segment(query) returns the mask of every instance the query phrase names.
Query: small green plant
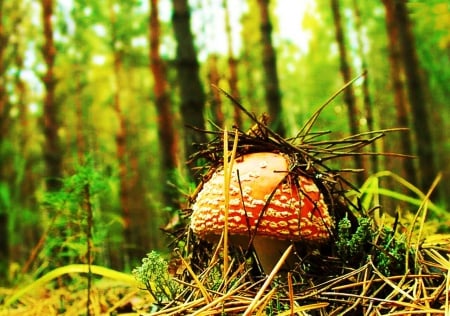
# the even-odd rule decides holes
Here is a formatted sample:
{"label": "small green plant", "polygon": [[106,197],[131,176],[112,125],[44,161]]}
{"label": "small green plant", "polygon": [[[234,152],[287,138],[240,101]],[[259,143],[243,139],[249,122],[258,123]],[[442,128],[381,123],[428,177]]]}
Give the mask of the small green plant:
{"label": "small green plant", "polygon": [[388,276],[398,274],[403,274],[405,269],[405,258],[407,251],[407,247],[405,239],[403,234],[400,238],[395,238],[395,231],[388,227],[384,227],[380,235],[380,239],[377,246],[375,248],[374,262],[376,266],[384,275]]}
{"label": "small green plant", "polygon": [[52,262],[50,268],[67,264],[75,263],[80,261],[85,262],[92,262],[94,254],[89,251],[100,245],[104,240],[102,234],[106,234],[101,227],[94,227],[94,218],[100,215],[98,203],[98,196],[106,189],[106,184],[100,172],[96,170],[93,160],[88,157],[86,163],[75,167],[74,174],[65,178],[61,179],[62,185],[60,190],[46,193],[43,197],[42,206],[48,217],[47,223],[48,235],[44,246],[43,253],[46,258],[51,258]]}
{"label": "small green plant", "polygon": [[405,264],[407,249],[406,241],[404,236],[395,236],[394,230],[388,227],[384,227],[377,233],[373,228],[371,218],[363,217],[358,218],[358,226],[355,232],[352,234],[350,221],[346,216],[338,222],[338,239],[336,243],[338,255],[347,263],[352,264],[358,264],[365,263],[368,257],[373,258],[373,263],[380,272],[387,276],[404,273]]}
{"label": "small green plant", "polygon": [[358,226],[354,234],[351,233],[351,223],[347,216],[338,221],[338,239],[336,245],[338,254],[345,262],[354,262],[358,260],[365,260],[367,256],[367,252],[373,237],[373,233],[372,224],[370,218],[364,217],[358,217]]}
{"label": "small green plant", "polygon": [[142,265],[134,269],[132,272],[136,279],[145,286],[147,290],[157,302],[159,304],[172,300],[175,298],[180,289],[179,285],[171,276],[168,271],[168,261],[163,258],[160,254],[155,251],[151,251],[146,257],[142,259]]}

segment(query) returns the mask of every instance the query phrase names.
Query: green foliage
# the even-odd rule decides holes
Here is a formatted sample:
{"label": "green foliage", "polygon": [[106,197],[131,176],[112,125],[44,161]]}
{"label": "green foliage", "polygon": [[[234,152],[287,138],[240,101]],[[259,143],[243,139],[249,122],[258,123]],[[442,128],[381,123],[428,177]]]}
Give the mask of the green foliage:
{"label": "green foliage", "polygon": [[372,259],[374,264],[381,273],[387,276],[404,273],[405,269],[406,255],[408,250],[405,235],[400,236],[396,236],[394,230],[385,226],[378,233],[372,226],[372,219],[365,217],[358,217],[358,226],[355,232],[351,234],[351,222],[346,216],[338,222],[338,239],[336,243],[337,252],[341,259],[349,264],[360,265]]}
{"label": "green foliage", "polygon": [[373,237],[373,233],[371,219],[364,217],[358,218],[358,226],[354,234],[351,234],[351,223],[347,216],[339,221],[338,226],[338,239],[336,245],[338,254],[344,261],[353,262],[359,260],[365,260],[367,256],[367,249],[371,242]]}
{"label": "green foliage", "polygon": [[[93,227],[88,227],[87,219],[88,215],[88,208],[91,207],[95,217],[99,215],[99,210],[96,204],[96,198],[105,188],[105,182],[102,176],[95,168],[92,160],[88,159],[86,163],[75,168],[75,174],[62,180],[62,188],[55,192],[49,192],[44,195],[43,205],[48,212],[49,220],[49,233],[43,251],[45,256],[57,262],[65,264],[79,261],[80,259],[86,262],[86,245],[87,231],[93,229]],[[105,235],[105,229],[94,230],[92,242],[94,246],[98,246],[104,241]]]}
{"label": "green foliage", "polygon": [[[403,235],[397,238],[395,236],[395,232],[391,229],[387,227],[383,227],[378,244],[375,249],[375,253],[373,258],[375,265],[383,274],[387,276],[405,273],[405,265],[406,255],[408,251],[407,246],[405,235]],[[408,252],[413,252],[411,248]]]}
{"label": "green foliage", "polygon": [[142,265],[134,269],[132,272],[136,279],[145,286],[145,287],[155,300],[159,303],[174,299],[179,291],[178,283],[171,277],[168,271],[168,261],[163,258],[157,251],[151,251],[146,257],[142,259]]}
{"label": "green foliage", "polygon": [[2,213],[1,209],[2,210],[4,210],[9,208],[11,204],[11,200],[10,196],[9,187],[6,183],[0,182],[0,210],[1,208],[0,213]]}

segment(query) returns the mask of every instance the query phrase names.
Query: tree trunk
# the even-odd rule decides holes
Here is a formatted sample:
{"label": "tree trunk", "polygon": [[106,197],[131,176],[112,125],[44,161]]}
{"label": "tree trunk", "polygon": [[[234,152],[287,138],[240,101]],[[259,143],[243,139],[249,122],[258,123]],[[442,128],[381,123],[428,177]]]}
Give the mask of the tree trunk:
{"label": "tree trunk", "polygon": [[397,23],[401,55],[406,78],[407,90],[413,116],[413,125],[415,133],[417,153],[420,172],[420,187],[424,192],[429,189],[433,181],[437,175],[437,170],[434,159],[433,140],[429,123],[429,116],[427,112],[427,101],[425,95],[424,84],[421,79],[422,79],[419,62],[415,45],[415,39],[412,30],[412,25],[409,18],[405,0],[386,0],[392,2],[395,9],[395,19]]}
{"label": "tree trunk", "polygon": [[[233,43],[231,26],[230,21],[230,10],[228,4],[228,0],[224,0],[225,18],[225,22],[227,38],[228,54],[228,64],[229,76],[228,80],[230,88],[230,93],[236,100],[240,101],[240,95],[238,87],[238,60],[234,57],[233,48]],[[235,106],[233,114],[234,123],[238,128],[242,128],[242,117],[241,112],[239,108]]]}
{"label": "tree trunk", "polygon": [[[339,4],[339,0],[331,0],[331,5],[335,29],[335,35],[339,50],[340,60],[340,68],[344,83],[346,83],[352,80],[351,69],[348,60],[344,37],[344,32],[341,19]],[[349,118],[350,130],[353,135],[359,134],[359,126],[357,109],[353,86],[350,86],[344,90],[344,100],[347,106]],[[354,158],[355,167],[358,169],[363,169],[363,161],[361,156],[356,155]],[[360,185],[364,182],[365,176],[364,172],[357,172],[357,184]]]}
{"label": "tree trunk", "polygon": [[[14,76],[14,82],[17,98],[17,105],[19,109],[20,135],[20,139],[17,141],[23,162],[23,170],[20,171],[24,177],[18,178],[16,172],[16,181],[21,179],[14,196],[14,201],[19,201],[18,205],[23,210],[33,210],[37,209],[38,203],[35,193],[38,187],[39,180],[35,178],[37,173],[33,172],[35,158],[33,152],[30,148],[33,143],[29,141],[32,139],[33,132],[30,126],[30,119],[27,100],[27,89],[25,81],[23,80],[24,58],[20,49],[20,42],[16,41],[13,46],[13,53],[16,72]],[[22,237],[21,243],[17,246],[18,250],[12,251],[11,261],[21,262],[25,256],[28,256],[42,234],[41,226],[27,221],[16,221],[17,226],[12,229]],[[18,20],[14,26],[14,30],[21,26]]]}
{"label": "tree trunk", "polygon": [[[210,108],[211,114],[213,118],[213,122],[218,126],[223,127],[225,119],[224,114],[222,108],[222,100],[221,96],[222,96],[221,92],[216,87],[210,86]],[[208,58],[208,79],[211,85],[219,86],[220,82],[220,77],[217,64],[218,62],[218,58],[217,54],[211,54]]]}
{"label": "tree trunk", "polygon": [[111,46],[113,53],[114,78],[113,101],[113,108],[116,113],[119,125],[116,134],[116,154],[118,165],[119,189],[119,198],[122,211],[122,217],[124,224],[124,232],[125,246],[123,259],[126,261],[131,259],[134,255],[133,251],[134,245],[133,231],[130,204],[130,188],[128,175],[127,158],[127,129],[126,120],[122,111],[122,107],[120,99],[120,92],[121,82],[120,78],[122,69],[122,52],[116,49],[116,44],[118,40],[117,35],[117,25],[115,12],[111,6],[110,10],[111,30]]}
{"label": "tree trunk", "polygon": [[[409,127],[409,120],[408,115],[409,111],[404,87],[401,76],[402,72],[398,39],[398,29],[396,23],[394,1],[387,0],[383,0],[386,16],[386,27],[388,38],[388,45],[390,69],[390,75],[394,93],[394,99],[397,115],[397,124],[401,127]],[[412,159],[405,159],[403,162],[403,177],[413,184],[417,184],[417,178],[414,166],[414,163]],[[411,154],[414,152],[410,133],[403,133],[400,137],[401,149],[402,153]]]}
{"label": "tree trunk", "polygon": [[164,206],[174,209],[178,209],[179,205],[177,199],[178,196],[174,190],[170,190],[167,182],[173,182],[173,174],[178,166],[178,159],[177,155],[178,149],[176,136],[174,130],[174,118],[171,109],[171,105],[164,62],[159,54],[161,33],[158,6],[158,0],[150,0],[149,35],[150,33],[150,65],[154,80],[154,88],[155,102],[158,118],[158,137],[161,150],[160,154],[161,170],[160,175]]}
{"label": "tree trunk", "polygon": [[261,40],[263,52],[264,85],[265,89],[266,103],[267,103],[269,115],[272,121],[272,125],[275,131],[283,137],[285,134],[285,128],[282,116],[281,94],[278,76],[276,54],[272,41],[272,25],[269,14],[269,0],[258,0],[261,20],[260,21]]}
{"label": "tree trunk", "polygon": [[[139,264],[140,260],[148,253],[149,249],[161,249],[163,242],[160,229],[162,225],[161,217],[161,213],[158,208],[148,208],[146,198],[147,192],[143,175],[148,169],[148,164],[147,159],[144,159],[144,166],[140,163],[139,154],[143,152],[139,142],[130,142],[127,147],[129,160],[128,179],[129,208],[131,221],[129,226],[130,232],[129,234],[130,238],[129,244],[131,247],[129,251],[130,261],[131,264]],[[139,137],[140,128],[131,125],[127,132],[131,139],[135,139]],[[164,184],[159,185],[164,187]]]}
{"label": "tree trunk", "polygon": [[[356,32],[357,32],[358,49],[362,62],[362,69],[366,72],[363,78],[362,90],[363,94],[363,100],[368,131],[375,131],[374,123],[373,110],[373,106],[371,97],[369,89],[369,80],[370,76],[367,70],[367,62],[366,57],[364,51],[365,51],[364,42],[362,38],[361,13],[357,0],[353,0],[353,7],[354,11]],[[378,170],[378,156],[373,154],[370,158],[371,166],[371,172],[375,174]],[[375,141],[371,145],[371,152],[377,152]]]}
{"label": "tree trunk", "polygon": [[82,94],[84,86],[82,82],[81,76],[83,76],[81,72],[77,70],[75,74],[75,87],[74,96],[76,119],[76,139],[77,149],[78,163],[83,165],[84,161],[84,157],[87,151],[86,141],[84,132],[85,130],[84,126],[86,124],[84,112],[84,105],[82,99]]}
{"label": "tree trunk", "polygon": [[44,158],[47,170],[46,181],[48,191],[56,191],[61,188],[62,166],[62,153],[58,131],[60,127],[59,117],[59,105],[55,97],[55,92],[57,81],[54,72],[54,67],[56,52],[56,48],[54,43],[52,22],[53,14],[53,0],[41,0],[42,6],[42,16],[44,28],[44,34],[45,40],[43,50],[43,54],[46,67],[46,72],[43,78],[43,82],[46,90],[43,112],[43,126],[45,139],[44,150]]}
{"label": "tree trunk", "polygon": [[[5,153],[4,153],[7,136],[7,121],[9,116],[7,103],[8,103],[5,87],[6,78],[5,77],[5,51],[8,44],[8,38],[4,29],[3,18],[4,13],[3,9],[4,1],[0,0],[0,79],[2,83],[0,86],[0,158],[2,162],[0,165],[0,188],[4,190],[3,186],[9,189],[9,180],[6,174],[8,167],[4,159]],[[0,278],[0,284],[7,280],[8,272],[8,267],[10,254],[9,251],[9,245],[8,216],[9,208],[0,198]],[[5,190],[7,195],[9,190]]]}
{"label": "tree trunk", "polygon": [[[199,75],[199,66],[194,45],[194,39],[191,31],[190,20],[190,14],[187,0],[172,0],[173,8],[172,22],[174,29],[174,33],[177,44],[176,55],[176,64],[181,103],[180,108],[183,120],[186,127],[184,131],[184,146],[186,161],[196,150],[194,144],[207,142],[206,135],[192,130],[189,126],[204,129],[205,125],[204,117],[205,95]],[[195,176],[191,168],[191,176]]]}

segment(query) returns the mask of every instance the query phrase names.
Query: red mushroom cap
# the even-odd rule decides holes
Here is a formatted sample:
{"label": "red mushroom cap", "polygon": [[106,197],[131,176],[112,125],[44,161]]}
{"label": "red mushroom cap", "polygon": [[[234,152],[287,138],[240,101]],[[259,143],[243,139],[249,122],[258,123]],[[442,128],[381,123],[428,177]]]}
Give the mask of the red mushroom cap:
{"label": "red mushroom cap", "polygon": [[[238,158],[234,162],[230,181],[229,194],[228,229],[230,235],[246,235],[255,234],[259,236],[270,236],[278,239],[311,241],[320,242],[328,240],[333,222],[330,216],[322,194],[312,179],[289,172],[290,160],[286,155],[269,152],[260,152],[248,154]],[[192,207],[191,228],[199,237],[208,239],[213,236],[222,234],[224,223],[224,210],[225,206],[224,191],[224,170],[220,167],[204,185],[197,197]]]}

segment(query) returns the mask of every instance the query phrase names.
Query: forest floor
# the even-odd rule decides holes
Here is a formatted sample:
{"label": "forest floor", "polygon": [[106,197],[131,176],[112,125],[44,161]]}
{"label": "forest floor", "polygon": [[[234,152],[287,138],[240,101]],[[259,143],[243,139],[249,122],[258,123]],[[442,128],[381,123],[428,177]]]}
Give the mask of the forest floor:
{"label": "forest floor", "polygon": [[[70,285],[57,286],[53,283],[33,290],[23,295],[8,307],[0,306],[0,316],[64,315],[87,315],[87,309],[89,308],[89,315],[141,315],[149,310],[151,303],[151,297],[147,292],[142,290],[135,286],[121,282],[101,279],[102,280],[95,280],[91,288],[88,308],[88,298],[86,286],[86,278],[79,276],[70,279]],[[11,297],[21,289],[19,288],[0,288],[0,298],[6,298]]]}
{"label": "forest floor", "polygon": [[[341,274],[334,273],[324,279],[323,275],[316,278],[305,276],[294,284],[288,275],[288,282],[280,282],[275,276],[276,272],[256,282],[247,279],[248,271],[241,265],[236,269],[230,269],[226,275],[220,275],[221,264],[216,261],[210,263],[206,269],[191,280],[178,280],[179,287],[175,298],[159,305],[155,304],[150,293],[143,289],[132,274],[115,271],[99,266],[92,266],[93,275],[89,295],[87,289],[87,276],[84,265],[74,265],[58,268],[33,281],[25,280],[13,288],[0,288],[0,316],[65,315],[122,315],[222,315],[336,315],[336,310],[343,314],[372,315],[404,315],[421,314],[450,316],[450,234],[435,234],[424,239],[419,250],[412,258],[419,268],[414,271],[401,268],[405,272],[388,276],[379,271],[370,257],[366,263],[358,268],[344,268]],[[329,267],[332,262],[323,257],[318,259]],[[283,264],[285,258],[281,258],[279,264]]]}

